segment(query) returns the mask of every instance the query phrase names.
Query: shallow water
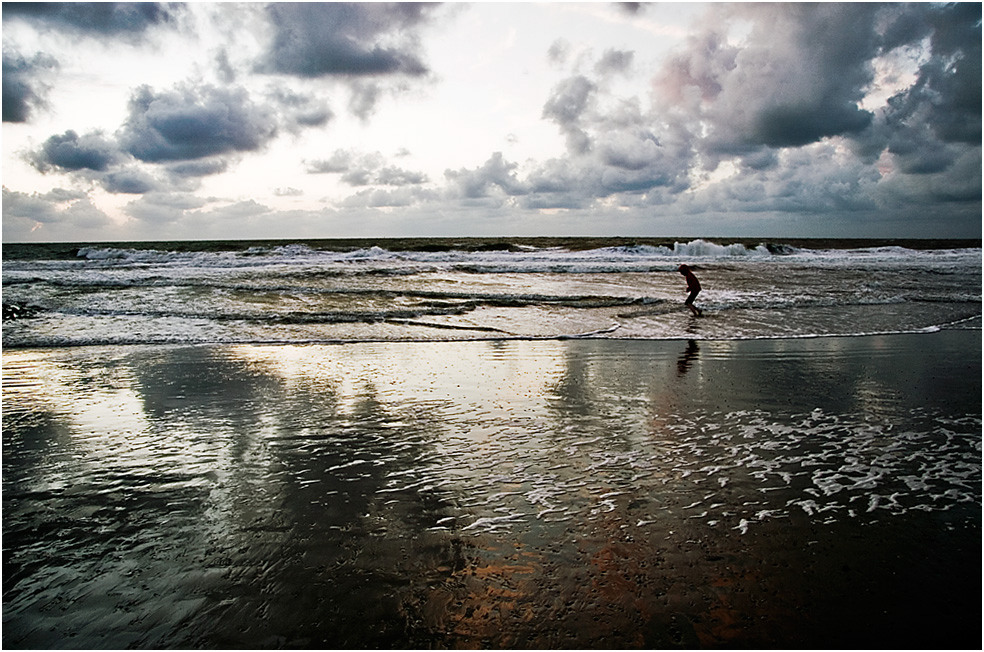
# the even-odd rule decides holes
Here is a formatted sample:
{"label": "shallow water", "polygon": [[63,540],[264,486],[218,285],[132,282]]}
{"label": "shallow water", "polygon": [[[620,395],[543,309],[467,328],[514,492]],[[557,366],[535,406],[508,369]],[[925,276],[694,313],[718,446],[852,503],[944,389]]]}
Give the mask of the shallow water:
{"label": "shallow water", "polygon": [[[3,262],[3,347],[25,347],[160,343],[298,343],[356,341],[417,341],[594,337],[629,339],[737,339],[919,332],[971,321],[979,328],[981,311],[981,248],[915,249],[899,246],[852,249],[805,249],[783,244],[752,246],[695,241],[670,245],[614,245],[583,250],[573,238],[562,247],[538,247],[520,242],[508,250],[412,250],[420,244],[410,240],[388,243],[397,250],[371,246],[351,250],[326,240],[321,248],[273,243],[241,250],[235,242],[214,243],[214,249],[198,250],[207,243],[158,243],[151,248],[81,246],[76,255],[53,254],[49,247],[21,245],[24,253]],[[705,319],[695,321],[683,304],[686,284],[676,270],[683,261],[693,266],[704,287],[697,302],[705,311]]]}
{"label": "shallow water", "polygon": [[[963,647],[980,639],[965,619],[980,617],[975,605],[953,605],[953,598],[979,588],[981,489],[980,331],[946,331],[932,334],[796,340],[631,342],[598,340],[119,347],[3,351],[4,647],[671,647],[676,646],[803,647]],[[923,631],[905,627],[918,617],[932,624]]]}

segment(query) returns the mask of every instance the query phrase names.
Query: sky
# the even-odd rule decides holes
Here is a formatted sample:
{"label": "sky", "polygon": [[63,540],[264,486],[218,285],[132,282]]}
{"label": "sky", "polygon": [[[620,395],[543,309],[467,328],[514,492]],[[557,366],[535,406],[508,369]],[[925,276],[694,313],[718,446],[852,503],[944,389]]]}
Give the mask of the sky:
{"label": "sky", "polygon": [[361,3],[4,3],[3,12],[2,236],[4,242],[276,238],[491,236],[893,237],[981,238],[981,4],[878,3]]}

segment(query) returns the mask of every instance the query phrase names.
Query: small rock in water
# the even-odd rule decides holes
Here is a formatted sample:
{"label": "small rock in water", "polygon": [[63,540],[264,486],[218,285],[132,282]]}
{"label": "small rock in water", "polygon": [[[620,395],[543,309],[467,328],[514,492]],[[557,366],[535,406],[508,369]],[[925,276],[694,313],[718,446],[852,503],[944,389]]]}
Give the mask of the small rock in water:
{"label": "small rock in water", "polygon": [[27,304],[14,304],[2,303],[2,320],[26,318],[34,317],[41,311],[40,307]]}

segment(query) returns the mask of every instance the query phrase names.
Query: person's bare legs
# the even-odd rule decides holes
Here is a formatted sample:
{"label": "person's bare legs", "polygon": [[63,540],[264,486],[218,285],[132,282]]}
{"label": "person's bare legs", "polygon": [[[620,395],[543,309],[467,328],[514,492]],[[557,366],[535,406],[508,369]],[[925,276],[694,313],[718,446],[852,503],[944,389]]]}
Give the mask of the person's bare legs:
{"label": "person's bare legs", "polygon": [[685,303],[690,310],[694,317],[698,317],[702,315],[702,311],[693,304],[700,290],[696,290],[691,293],[688,297]]}

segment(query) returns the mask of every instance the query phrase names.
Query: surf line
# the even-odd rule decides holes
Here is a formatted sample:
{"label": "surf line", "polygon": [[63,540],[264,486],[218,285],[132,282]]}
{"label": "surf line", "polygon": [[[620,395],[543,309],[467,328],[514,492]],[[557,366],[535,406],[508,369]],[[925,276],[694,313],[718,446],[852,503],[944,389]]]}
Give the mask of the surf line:
{"label": "surf line", "polygon": [[621,323],[615,323],[609,327],[588,332],[571,335],[560,335],[555,338],[561,340],[587,338],[599,335],[609,334],[617,330],[621,327]]}
{"label": "surf line", "polygon": [[385,321],[389,323],[449,330],[458,330],[488,332],[493,332],[508,335],[518,335],[514,333],[493,327],[472,325],[474,326],[433,323],[406,319],[386,319]]}

